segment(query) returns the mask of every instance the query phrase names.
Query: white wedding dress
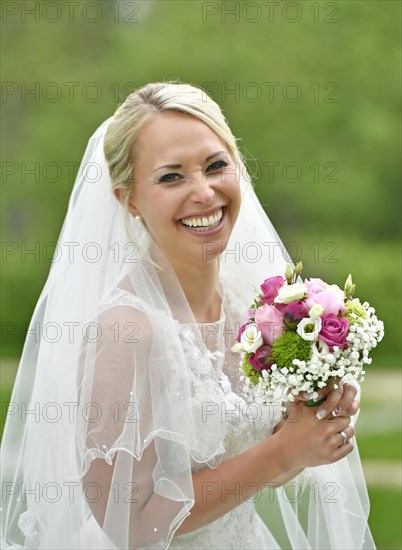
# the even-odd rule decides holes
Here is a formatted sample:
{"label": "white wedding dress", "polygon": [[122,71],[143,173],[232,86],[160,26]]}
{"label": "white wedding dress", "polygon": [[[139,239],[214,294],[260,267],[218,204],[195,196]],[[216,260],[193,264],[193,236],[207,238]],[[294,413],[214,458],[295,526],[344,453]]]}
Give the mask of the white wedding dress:
{"label": "white wedding dress", "polygon": [[[204,357],[194,341],[194,326],[178,324],[177,327],[187,361],[191,368],[191,375],[194,391],[194,407],[200,409],[202,415],[217,414],[227,426],[226,436],[223,443],[225,449],[222,462],[245,451],[272,434],[274,428],[280,417],[280,408],[278,403],[262,408],[247,404],[240,394],[242,383],[239,379],[239,355],[230,351],[234,340],[233,330],[226,325],[226,317],[222,308],[222,318],[215,323],[205,323],[198,326],[202,334],[209,356]],[[251,498],[208,525],[188,533],[173,537],[168,548],[175,549],[279,549],[278,545],[256,510]],[[117,548],[104,533],[91,514],[81,533],[82,548]],[[209,409],[202,394],[197,395],[197,385],[204,384],[208,379],[222,395],[222,405],[220,410]],[[124,291],[104,300],[109,307],[122,305],[136,304],[131,294]],[[205,468],[205,464],[200,464],[191,458],[192,472]],[[161,548],[157,545],[147,548]]]}

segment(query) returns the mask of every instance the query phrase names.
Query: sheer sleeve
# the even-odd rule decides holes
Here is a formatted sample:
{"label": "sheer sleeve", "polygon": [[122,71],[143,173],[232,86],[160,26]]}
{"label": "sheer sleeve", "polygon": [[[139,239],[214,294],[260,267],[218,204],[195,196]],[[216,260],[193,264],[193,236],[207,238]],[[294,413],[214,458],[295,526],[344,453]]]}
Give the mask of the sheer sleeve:
{"label": "sheer sleeve", "polygon": [[[83,492],[88,505],[89,523],[95,529],[93,518],[109,542],[119,548],[166,548],[180,524],[189,513],[194,503],[191,466],[191,458],[206,462],[224,450],[220,445],[225,432],[202,422],[199,402],[194,399],[194,389],[183,365],[179,342],[165,342],[165,334],[175,334],[166,327],[175,320],[165,319],[156,312],[151,316],[137,307],[121,305],[102,310],[94,326],[94,341],[86,342],[82,353],[79,380],[79,410],[76,436],[79,468]],[[214,398],[206,381],[208,401]]]}

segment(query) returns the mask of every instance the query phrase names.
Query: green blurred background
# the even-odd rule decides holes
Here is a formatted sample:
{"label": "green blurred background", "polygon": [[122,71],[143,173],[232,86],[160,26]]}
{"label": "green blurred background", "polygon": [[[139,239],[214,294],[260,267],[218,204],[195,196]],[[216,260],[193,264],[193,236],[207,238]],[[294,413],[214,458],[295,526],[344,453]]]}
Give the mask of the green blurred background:
{"label": "green blurred background", "polygon": [[290,2],[106,1],[93,2],[2,2],[2,10],[2,260],[2,401],[8,401],[29,321],[50,267],[52,253],[60,231],[78,166],[89,136],[132,90],[150,81],[177,79],[204,87],[223,109],[255,178],[256,192],[295,260],[303,260],[305,277],[317,276],[341,285],[351,271],[360,297],[369,300],[385,323],[386,336],[374,356],[363,390],[359,440],[372,503],[371,526],[379,548],[401,548],[401,487],[400,268],[400,77],[400,1],[382,1]]}

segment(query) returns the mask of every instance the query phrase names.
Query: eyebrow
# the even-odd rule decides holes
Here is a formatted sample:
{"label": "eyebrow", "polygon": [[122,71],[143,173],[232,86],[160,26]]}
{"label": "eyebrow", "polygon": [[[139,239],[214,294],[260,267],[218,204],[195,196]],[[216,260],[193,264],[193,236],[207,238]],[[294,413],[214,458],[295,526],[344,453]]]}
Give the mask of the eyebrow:
{"label": "eyebrow", "polygon": [[[166,164],[168,165],[163,165],[159,167],[152,171],[154,172],[163,168],[168,168],[175,169],[180,168],[183,166],[180,164]],[[212,154],[207,157],[206,156],[205,162],[207,162],[214,157],[222,153],[228,154],[227,151],[219,151],[217,152]]]}

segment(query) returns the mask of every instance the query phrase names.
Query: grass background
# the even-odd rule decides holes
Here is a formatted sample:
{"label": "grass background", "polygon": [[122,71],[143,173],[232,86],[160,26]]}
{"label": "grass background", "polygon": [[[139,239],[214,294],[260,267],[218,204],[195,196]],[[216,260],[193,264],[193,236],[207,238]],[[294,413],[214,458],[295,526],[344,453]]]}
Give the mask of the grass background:
{"label": "grass background", "polygon": [[[51,7],[50,2],[2,2],[1,73],[3,88],[1,108],[2,198],[1,228],[3,237],[1,302],[2,352],[2,400],[8,401],[29,321],[50,267],[52,249],[60,232],[78,164],[90,135],[131,90],[150,81],[177,79],[204,87],[223,109],[255,176],[256,192],[285,243],[292,243],[293,258],[303,260],[305,277],[318,276],[342,285],[350,271],[357,285],[357,294],[371,303],[385,323],[386,336],[376,353],[365,391],[360,424],[360,450],[367,469],[372,508],[371,524],[379,548],[401,548],[400,449],[400,195],[400,2],[391,0],[300,1],[275,3],[226,1],[220,2],[149,0],[136,2],[103,0],[96,2],[81,1],[72,9]],[[268,171],[269,163],[276,163],[273,175]]]}

